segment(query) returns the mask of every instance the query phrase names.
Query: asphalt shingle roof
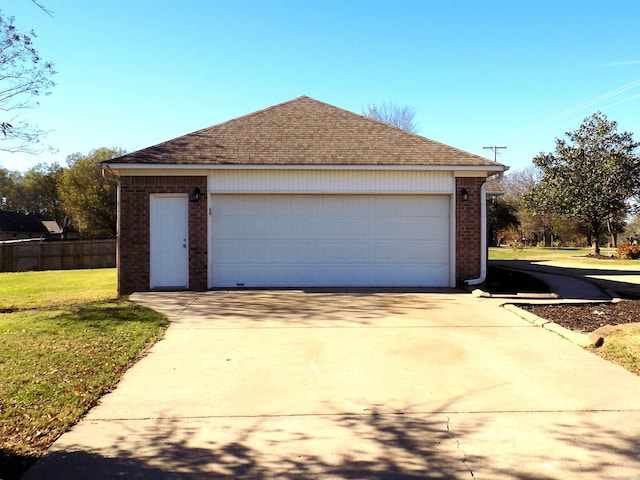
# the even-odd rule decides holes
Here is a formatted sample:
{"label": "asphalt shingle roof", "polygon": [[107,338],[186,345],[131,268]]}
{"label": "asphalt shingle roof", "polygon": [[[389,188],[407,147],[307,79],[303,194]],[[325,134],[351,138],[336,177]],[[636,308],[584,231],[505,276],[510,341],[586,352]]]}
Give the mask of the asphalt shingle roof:
{"label": "asphalt shingle roof", "polygon": [[355,165],[491,167],[503,167],[490,160],[319,101],[302,95],[298,98],[210,127],[104,162],[110,164],[191,165]]}
{"label": "asphalt shingle roof", "polygon": [[41,234],[45,234],[49,233],[48,229],[43,225],[41,218],[33,214],[25,214],[14,212],[4,211],[0,211],[0,231],[9,232],[36,233]]}

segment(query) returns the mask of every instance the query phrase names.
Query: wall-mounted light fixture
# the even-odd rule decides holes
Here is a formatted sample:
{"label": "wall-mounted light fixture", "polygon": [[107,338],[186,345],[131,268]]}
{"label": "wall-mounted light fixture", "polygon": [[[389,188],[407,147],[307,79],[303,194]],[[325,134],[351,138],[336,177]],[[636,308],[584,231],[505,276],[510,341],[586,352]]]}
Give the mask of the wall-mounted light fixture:
{"label": "wall-mounted light fixture", "polygon": [[201,194],[201,191],[199,187],[195,187],[194,191],[193,192],[193,202],[199,202]]}
{"label": "wall-mounted light fixture", "polygon": [[461,195],[462,201],[468,201],[469,197],[468,191],[464,188],[462,188],[461,191]]}

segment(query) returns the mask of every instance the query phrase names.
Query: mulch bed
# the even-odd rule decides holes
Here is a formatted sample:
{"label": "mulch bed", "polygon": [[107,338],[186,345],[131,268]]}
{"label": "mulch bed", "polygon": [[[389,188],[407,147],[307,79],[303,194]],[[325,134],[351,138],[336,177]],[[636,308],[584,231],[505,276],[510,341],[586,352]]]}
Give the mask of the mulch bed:
{"label": "mulch bed", "polygon": [[590,333],[605,325],[617,325],[640,322],[640,300],[625,300],[614,304],[590,304],[572,305],[568,304],[550,305],[518,305],[519,307],[547,320],[551,321],[571,330],[584,333]]}
{"label": "mulch bed", "polygon": [[[519,307],[547,320],[551,321],[571,330],[584,333],[590,333],[605,325],[617,325],[640,322],[640,300],[624,300],[615,304],[556,304],[552,305],[530,304],[518,304]],[[544,282],[522,272],[499,268],[489,267],[487,287],[492,294],[543,293],[550,293],[549,288]]]}

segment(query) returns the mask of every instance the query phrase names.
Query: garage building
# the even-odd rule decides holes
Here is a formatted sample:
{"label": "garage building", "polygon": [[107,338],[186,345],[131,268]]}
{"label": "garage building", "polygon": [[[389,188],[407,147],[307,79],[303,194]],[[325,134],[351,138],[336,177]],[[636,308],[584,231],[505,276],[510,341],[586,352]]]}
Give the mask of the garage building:
{"label": "garage building", "polygon": [[452,287],[483,282],[486,268],[486,187],[504,172],[506,166],[305,96],[105,162],[100,165],[118,180],[118,287],[121,294],[154,289],[176,289],[302,287]]}

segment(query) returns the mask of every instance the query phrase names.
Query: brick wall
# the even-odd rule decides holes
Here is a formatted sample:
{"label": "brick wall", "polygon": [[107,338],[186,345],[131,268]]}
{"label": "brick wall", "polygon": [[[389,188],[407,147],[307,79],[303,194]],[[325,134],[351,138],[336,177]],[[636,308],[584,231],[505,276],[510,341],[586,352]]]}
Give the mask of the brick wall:
{"label": "brick wall", "polygon": [[[460,288],[465,280],[476,278],[480,275],[481,260],[480,249],[481,245],[480,232],[481,208],[480,189],[486,178],[466,177],[457,177],[456,182],[456,282]],[[463,202],[461,191],[464,187],[468,193],[468,200]]]}
{"label": "brick wall", "polygon": [[189,288],[193,290],[205,290],[207,286],[207,176],[142,176],[138,177],[122,176],[120,180],[120,200],[119,237],[117,258],[118,268],[118,291],[120,295],[126,295],[136,291],[150,290],[149,232],[150,228],[150,193],[187,193],[192,201],[194,188],[199,187],[201,192],[201,200],[197,202],[189,201]]}
{"label": "brick wall", "polygon": [[[207,176],[147,176],[133,177],[123,176],[120,180],[120,225],[119,244],[117,256],[118,270],[118,293],[124,296],[135,291],[149,290],[150,284],[149,243],[149,198],[151,193],[188,193],[191,200],[194,188],[199,187],[202,194],[199,202],[189,202],[189,288],[193,290],[203,290],[207,288],[207,181]],[[462,287],[464,280],[478,277],[480,273],[480,190],[485,178],[467,177],[458,177],[456,181],[456,284]],[[462,187],[467,190],[469,198],[466,202],[461,197]]]}

